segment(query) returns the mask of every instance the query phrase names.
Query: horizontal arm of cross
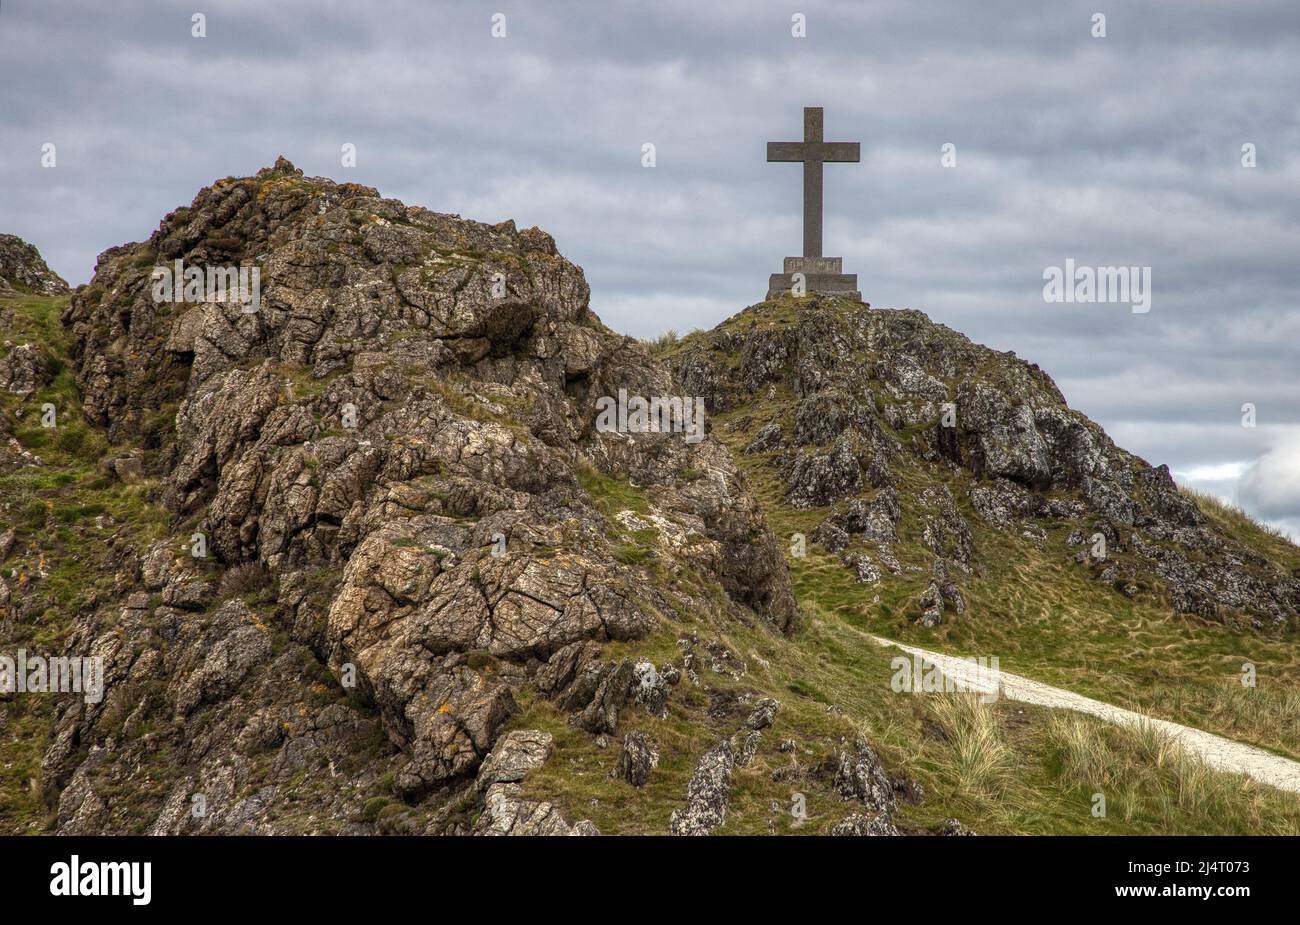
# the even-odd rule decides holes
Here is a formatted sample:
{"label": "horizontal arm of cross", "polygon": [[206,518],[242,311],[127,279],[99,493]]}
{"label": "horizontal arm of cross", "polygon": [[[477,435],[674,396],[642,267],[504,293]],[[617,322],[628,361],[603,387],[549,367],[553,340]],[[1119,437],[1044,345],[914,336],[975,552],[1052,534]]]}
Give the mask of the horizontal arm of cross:
{"label": "horizontal arm of cross", "polygon": [[860,144],[845,142],[768,142],[767,147],[767,162],[860,162]]}

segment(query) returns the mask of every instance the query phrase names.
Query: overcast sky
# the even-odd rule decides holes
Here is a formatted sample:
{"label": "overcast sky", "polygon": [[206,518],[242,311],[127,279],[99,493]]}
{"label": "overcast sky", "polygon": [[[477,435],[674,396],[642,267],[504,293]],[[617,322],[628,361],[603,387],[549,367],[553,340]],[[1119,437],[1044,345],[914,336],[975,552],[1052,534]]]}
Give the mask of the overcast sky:
{"label": "overcast sky", "polygon": [[[915,308],[989,346],[1011,350],[1047,369],[1069,400],[1131,451],[1300,535],[1300,6],[1295,0],[1086,0],[887,0],[883,2],[565,2],[561,0],[289,0],[3,0],[0,9],[0,230],[29,239],[70,283],[86,283],[102,249],[147,237],[164,215],[221,176],[251,174],[283,154],[308,173],[374,185],[385,195],[483,221],[541,225],[588,275],[594,308],[612,328],[639,336],[711,326],[764,296],[767,276],[801,248],[800,167],[765,163],[765,141],[800,139],[802,106],[825,106],[826,140],[861,141],[862,163],[827,165],[825,253],[841,256],[873,306]],[[1140,315],[1124,304],[1045,303],[1043,271],[1069,259],[1078,265],[1152,267],[1151,311]],[[342,144],[357,145],[357,167],[340,166]],[[57,145],[57,167],[41,167],[42,144]],[[194,13],[206,15],[206,38],[192,37]],[[792,36],[793,14],[806,16],[806,38]],[[1254,404],[1257,427],[1242,427],[1244,403]],[[655,144],[656,166],[642,167],[644,143]],[[492,37],[493,14],[504,13],[505,37]],[[1094,37],[1094,12],[1105,13],[1105,37]],[[1256,167],[1242,165],[1244,144],[1255,145]],[[956,166],[941,163],[943,145],[955,145]]]}

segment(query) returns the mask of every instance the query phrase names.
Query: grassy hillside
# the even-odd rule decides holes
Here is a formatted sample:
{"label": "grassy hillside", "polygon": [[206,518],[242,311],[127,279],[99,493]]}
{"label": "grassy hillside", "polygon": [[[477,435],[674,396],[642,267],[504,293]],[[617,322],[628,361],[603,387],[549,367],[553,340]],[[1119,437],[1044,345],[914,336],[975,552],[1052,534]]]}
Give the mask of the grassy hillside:
{"label": "grassy hillside", "polygon": [[[892,649],[882,648],[851,622],[811,604],[802,629],[791,639],[735,625],[720,637],[747,662],[748,672],[739,680],[701,671],[706,684],[724,691],[760,693],[783,702],[753,764],[733,772],[731,808],[721,834],[826,834],[849,810],[833,791],[828,763],[838,738],[863,734],[878,748],[891,776],[905,776],[919,784],[925,796],[918,803],[900,803],[899,829],[922,834],[953,816],[982,834],[1300,834],[1300,800],[1239,777],[1211,772],[1151,730],[1122,730],[1076,714],[1060,715],[1005,700],[989,706],[965,695],[899,695],[890,689]],[[733,732],[743,714],[728,710],[724,699],[691,688],[672,700],[667,722],[628,713],[619,733],[640,729],[658,741],[662,760],[644,790],[633,789],[610,774],[617,761],[618,741],[602,748],[572,728],[550,700],[531,701],[512,726],[546,729],[556,737],[555,757],[524,782],[530,795],[557,803],[569,817],[591,818],[604,833],[661,833],[671,810],[679,805],[695,762],[715,741]],[[712,634],[716,630],[689,617],[626,649],[664,660],[676,654],[675,639],[682,633]],[[806,800],[808,819],[800,825],[789,812],[796,793]],[[1106,796],[1106,817],[1093,816],[1094,794]],[[793,752],[776,750],[785,739],[796,742]]]}
{"label": "grassy hillside", "polygon": [[[897,551],[900,562],[917,570],[883,577],[878,586],[862,585],[840,560],[809,539],[805,556],[788,558],[800,602],[850,627],[955,655],[999,657],[1002,669],[1140,711],[1247,742],[1300,759],[1300,651],[1294,625],[1259,632],[1173,612],[1157,587],[1143,585],[1132,599],[1096,579],[1087,565],[1076,563],[1066,540],[1071,522],[1047,518],[1031,519],[1025,526],[1046,536],[1040,543],[1015,530],[993,529],[973,511],[969,498],[972,476],[958,467],[923,465],[906,453],[893,463],[903,507]],[[960,585],[968,606],[965,614],[946,613],[942,625],[931,629],[916,624],[917,600],[928,583],[932,553],[923,546],[916,496],[938,482],[946,482],[974,535],[980,568]],[[758,399],[712,417],[713,432],[731,447],[780,537],[809,536],[831,508],[798,509],[787,504],[776,453],[744,453],[762,426],[771,419],[793,420],[797,403],[789,384],[779,384]],[[1225,534],[1293,570],[1300,569],[1300,548],[1241,513],[1200,495],[1193,498],[1208,519]],[[667,355],[690,349],[701,333],[660,345]],[[717,330],[742,332],[750,320],[737,316]],[[1243,665],[1255,666],[1256,687],[1242,686]],[[781,310],[764,307],[767,322],[782,324]],[[911,434],[894,432],[905,445]]]}

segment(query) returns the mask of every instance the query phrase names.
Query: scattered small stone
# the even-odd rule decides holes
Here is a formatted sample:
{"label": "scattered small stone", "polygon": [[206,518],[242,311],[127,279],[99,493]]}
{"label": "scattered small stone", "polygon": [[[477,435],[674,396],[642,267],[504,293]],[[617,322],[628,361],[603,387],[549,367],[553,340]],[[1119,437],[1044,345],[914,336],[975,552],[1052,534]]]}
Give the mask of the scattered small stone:
{"label": "scattered small stone", "polygon": [[875,836],[899,836],[899,832],[885,813],[881,812],[873,816],[857,813],[851,814],[833,827],[830,834],[834,836],[850,836],[854,837]]}
{"label": "scattered small stone", "polygon": [[750,729],[758,730],[766,728],[772,725],[776,714],[780,706],[779,702],[771,698],[761,698],[745,722]]}

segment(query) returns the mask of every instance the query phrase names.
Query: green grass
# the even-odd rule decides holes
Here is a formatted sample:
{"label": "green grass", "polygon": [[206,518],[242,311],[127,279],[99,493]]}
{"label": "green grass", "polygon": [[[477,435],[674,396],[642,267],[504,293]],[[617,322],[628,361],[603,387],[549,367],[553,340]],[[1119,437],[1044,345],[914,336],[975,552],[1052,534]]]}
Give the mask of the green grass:
{"label": "green grass", "polygon": [[1105,817],[1097,816],[1097,828],[1105,828],[1115,819],[1127,826],[1153,824],[1171,832],[1182,830],[1168,823],[1212,825],[1211,834],[1297,834],[1293,797],[1254,783],[1243,777],[1216,773],[1182,749],[1166,734],[1148,724],[1132,727],[1110,726],[1092,718],[1066,712],[1050,715],[1040,733],[1057,781],[1066,786],[1073,786],[1078,803],[1100,808],[1104,799]]}
{"label": "green grass", "polygon": [[[58,319],[67,297],[20,297],[0,300],[0,313],[12,312],[12,326],[4,335],[16,343],[41,343],[51,361],[53,380],[26,399],[0,392],[0,413],[15,421],[14,435],[22,446],[40,457],[41,465],[28,466],[0,475],[1,532],[11,525],[15,531],[15,546],[2,566],[11,593],[33,604],[33,618],[14,622],[0,644],[5,653],[21,648],[41,654],[62,652],[75,615],[92,595],[103,597],[114,593],[111,536],[138,549],[166,535],[169,519],[165,511],[150,501],[153,480],[124,485],[101,472],[98,462],[112,451],[101,431],[84,421],[68,357],[66,336]],[[0,815],[5,831],[18,833],[46,831],[54,819],[39,787],[40,763],[48,743],[55,703],[54,697],[31,695],[0,701]],[[55,405],[57,426],[46,430],[40,421],[43,404]]]}
{"label": "green grass", "polygon": [[649,512],[651,506],[646,491],[628,482],[611,477],[589,467],[581,470],[578,477],[580,486],[593,500],[599,510],[608,517],[625,510],[641,513]]}
{"label": "green grass", "polygon": [[1180,486],[1181,493],[1195,502],[1201,512],[1223,533],[1238,542],[1252,547],[1286,567],[1293,569],[1300,568],[1300,546],[1293,542],[1279,529],[1261,521],[1239,507],[1227,503],[1215,496],[1189,487]]}

